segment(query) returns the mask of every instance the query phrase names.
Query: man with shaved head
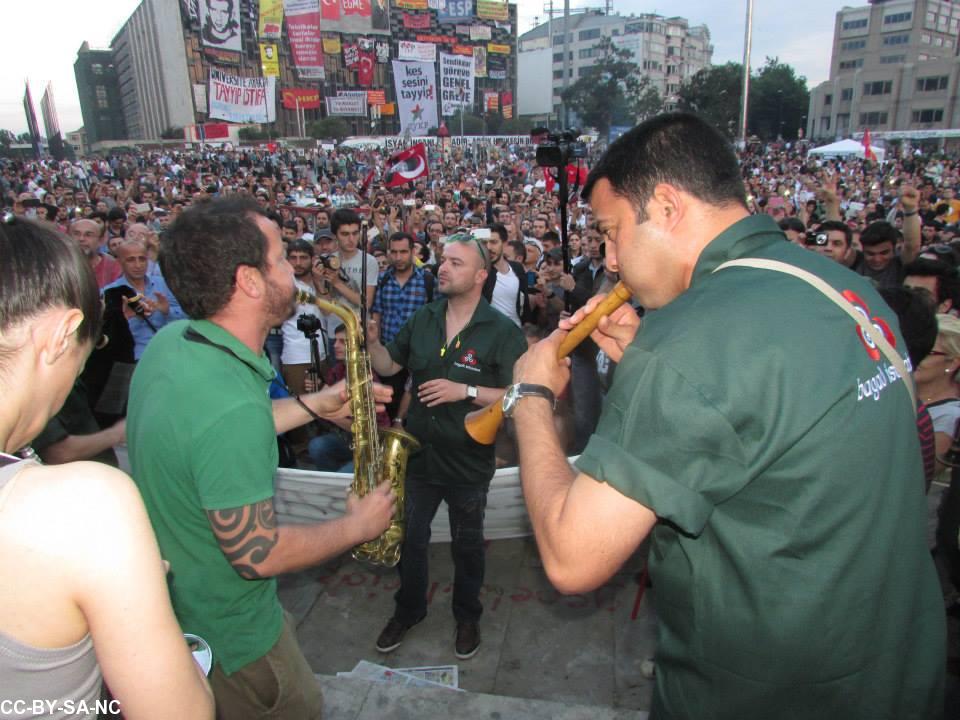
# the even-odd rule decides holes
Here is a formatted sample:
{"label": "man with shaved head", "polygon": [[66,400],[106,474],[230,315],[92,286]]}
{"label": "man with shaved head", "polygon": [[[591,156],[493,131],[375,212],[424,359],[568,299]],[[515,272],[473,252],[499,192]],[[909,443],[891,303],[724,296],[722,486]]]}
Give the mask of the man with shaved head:
{"label": "man with shaved head", "polygon": [[98,286],[102,289],[119,278],[122,274],[122,269],[119,263],[111,257],[101,254],[100,247],[105,229],[104,226],[91,219],[79,219],[70,224],[69,234],[77,243],[89,263],[95,275]]}
{"label": "man with shaved head", "polygon": [[102,289],[105,295],[111,290],[117,288],[124,299],[122,309],[134,340],[134,359],[139,360],[149,342],[160,328],[173,321],[186,318],[185,314],[160,274],[148,274],[148,257],[145,242],[138,240],[128,240],[117,247],[117,258],[123,272],[122,276]]}

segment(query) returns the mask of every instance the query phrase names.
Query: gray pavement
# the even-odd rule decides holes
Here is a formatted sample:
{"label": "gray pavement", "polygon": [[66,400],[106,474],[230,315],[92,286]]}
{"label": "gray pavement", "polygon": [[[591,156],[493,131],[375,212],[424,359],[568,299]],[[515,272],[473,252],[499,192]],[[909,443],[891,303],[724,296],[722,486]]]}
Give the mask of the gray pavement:
{"label": "gray pavement", "polygon": [[[533,538],[494,541],[488,544],[486,581],[482,595],[485,611],[480,623],[482,643],[477,656],[462,662],[454,656],[454,622],[450,608],[453,574],[448,543],[431,545],[431,582],[428,618],[409,631],[401,647],[385,656],[374,649],[375,639],[393,612],[393,595],[398,583],[395,571],[360,564],[348,558],[326,566],[281,578],[280,598],[297,620],[299,640],[312,669],[322,677],[330,718],[367,718],[368,706],[381,707],[378,717],[561,718],[646,718],[654,683],[641,673],[641,663],[654,655],[656,624],[648,596],[637,583],[644,561],[637,555],[608,583],[592,593],[564,597],[551,587],[543,571]],[[360,681],[333,678],[338,672],[351,670],[360,659],[392,667],[457,664],[461,688],[469,692],[372,687]],[[416,699],[416,703],[436,703],[450,710],[405,714],[400,711]]]}

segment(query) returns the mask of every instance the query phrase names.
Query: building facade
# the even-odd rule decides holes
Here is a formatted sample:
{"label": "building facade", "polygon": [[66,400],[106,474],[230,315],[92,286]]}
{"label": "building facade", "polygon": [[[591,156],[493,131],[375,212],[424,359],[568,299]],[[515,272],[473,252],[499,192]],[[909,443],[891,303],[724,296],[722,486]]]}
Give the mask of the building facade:
{"label": "building facade", "polygon": [[114,62],[112,49],[91,49],[85,41],[78,51],[74,68],[84,127],[84,147],[101,141],[122,140],[128,137],[123,114],[118,74]]}
{"label": "building facade", "polygon": [[[322,36],[321,49],[309,74],[296,64],[287,17],[280,23],[279,38],[259,38],[261,0],[212,1],[229,9],[235,18],[233,36],[214,48],[207,19],[212,0],[143,0],[111,43],[112,63],[118,77],[119,99],[129,140],[157,139],[168,129],[221,121],[210,110],[211,71],[218,71],[235,78],[261,78],[265,76],[261,44],[271,44],[271,61],[275,53],[276,91],[269,129],[279,136],[294,136],[317,120],[350,104],[326,103],[325,98],[345,98],[367,92],[362,113],[342,115],[355,134],[391,134],[399,132],[392,61],[402,57],[400,43],[452,54],[475,56],[474,100],[467,113],[502,112],[507,99],[512,113],[517,75],[517,5],[495,0],[448,4],[444,15],[425,0],[338,0],[323,3],[323,19],[316,18]],[[289,97],[313,97],[313,102],[290,104]],[[338,20],[326,18],[334,5]],[[493,94],[497,102],[483,103]],[[371,55],[372,63],[361,67]]]}
{"label": "building facade", "polygon": [[566,62],[567,78],[564,82],[564,20],[562,16],[550,22],[541,24],[521,36],[519,40],[519,62],[524,63],[524,52],[540,50],[548,46],[552,48],[553,60],[552,78],[554,114],[561,113],[561,94],[564,88],[592,72],[600,57],[596,46],[606,36],[618,47],[630,50],[633,61],[659,92],[667,109],[675,107],[680,86],[701,70],[711,66],[713,50],[709,29],[704,25],[691,26],[687,19],[653,14],[622,16],[617,14],[607,15],[597,9],[570,15],[566,32]]}
{"label": "building facade", "polygon": [[960,100],[957,96],[960,79],[960,60],[957,55],[960,26],[960,4],[938,0],[875,0],[870,5],[839,10],[836,16],[830,79],[812,90],[807,120],[807,135],[815,139],[829,140],[851,136],[869,129],[876,138],[887,132],[932,131],[960,127]]}

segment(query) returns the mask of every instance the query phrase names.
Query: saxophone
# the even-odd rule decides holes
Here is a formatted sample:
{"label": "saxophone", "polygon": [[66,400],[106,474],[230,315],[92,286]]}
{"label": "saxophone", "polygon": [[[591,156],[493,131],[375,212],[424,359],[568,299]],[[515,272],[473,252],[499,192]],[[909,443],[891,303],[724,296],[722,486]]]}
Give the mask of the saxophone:
{"label": "saxophone", "polygon": [[419,442],[409,433],[396,428],[382,429],[377,428],[376,405],[372,389],[372,373],[370,357],[363,342],[357,316],[351,309],[337,303],[321,300],[313,294],[302,290],[297,292],[296,300],[297,304],[314,304],[322,311],[334,314],[342,320],[346,329],[346,378],[352,417],[354,476],[351,489],[359,498],[364,496],[382,482],[389,482],[396,496],[396,508],[390,527],[379,537],[357,546],[352,553],[355,559],[386,567],[394,567],[399,561],[405,526],[404,509],[404,481],[409,453],[419,450]]}

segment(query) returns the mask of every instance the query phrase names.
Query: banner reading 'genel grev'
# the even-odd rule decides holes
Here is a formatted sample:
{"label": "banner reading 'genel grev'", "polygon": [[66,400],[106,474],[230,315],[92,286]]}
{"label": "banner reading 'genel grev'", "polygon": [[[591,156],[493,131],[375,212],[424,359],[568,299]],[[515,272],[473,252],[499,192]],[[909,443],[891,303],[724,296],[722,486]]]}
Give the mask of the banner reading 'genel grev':
{"label": "banner reading 'genel grev'", "polygon": [[238,123],[251,122],[263,123],[276,121],[276,101],[275,97],[276,77],[242,77],[228,74],[215,68],[210,68],[208,97],[209,103],[209,117]]}
{"label": "banner reading 'genel grev'", "polygon": [[286,17],[287,31],[294,63],[301,78],[324,79],[325,73],[321,42],[320,21],[320,0],[284,0],[284,13]]}

